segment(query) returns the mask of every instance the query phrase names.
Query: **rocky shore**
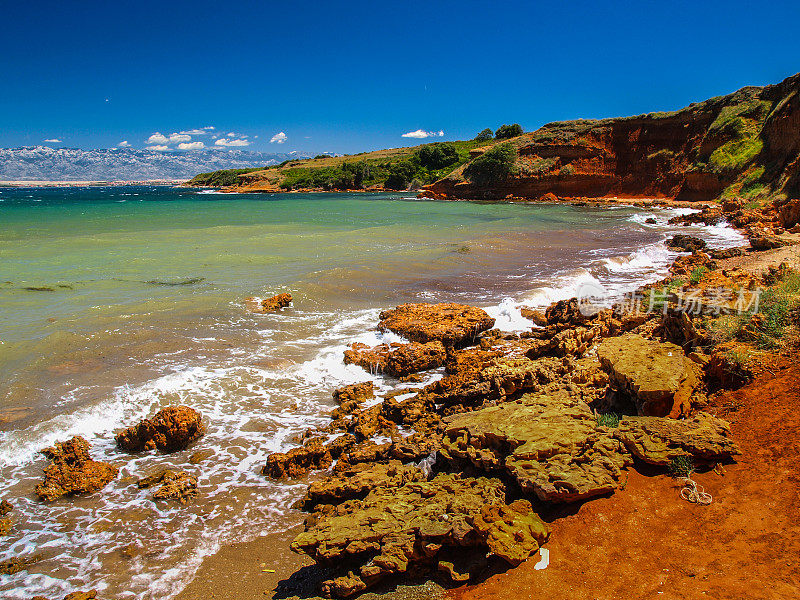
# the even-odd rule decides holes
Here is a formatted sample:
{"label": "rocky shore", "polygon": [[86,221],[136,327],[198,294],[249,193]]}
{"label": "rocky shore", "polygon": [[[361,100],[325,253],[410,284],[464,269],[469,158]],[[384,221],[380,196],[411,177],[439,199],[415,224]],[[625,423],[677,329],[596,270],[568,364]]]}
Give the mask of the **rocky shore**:
{"label": "rocky shore", "polygon": [[[302,596],[350,597],[376,586],[385,591],[407,580],[433,579],[447,588],[477,581],[527,562],[541,563],[563,508],[625,493],[630,477],[664,477],[670,472],[682,486],[671,502],[708,505],[705,494],[692,478],[697,473],[717,473],[741,460],[742,451],[727,420],[711,412],[720,396],[752,379],[763,353],[750,347],[752,362],[736,358],[741,340],[716,340],[715,319],[734,314],[737,290],[773,287],[799,266],[796,252],[781,252],[800,241],[800,236],[785,231],[796,227],[793,202],[748,214],[740,202],[681,218],[686,222],[714,224],[730,218],[749,235],[750,247],[721,252],[706,248],[700,239],[677,236],[670,243],[688,252],[675,261],[670,278],[637,292],[640,301],[663,289],[659,305],[631,311],[622,304],[587,315],[576,299],[554,303],[545,312],[526,311],[532,329],[517,335],[493,330],[493,320],[479,308],[452,304],[407,304],[381,313],[377,328],[399,334],[410,341],[373,347],[353,343],[342,359],[401,381],[415,381],[421,371],[444,367],[442,378],[426,386],[376,398],[370,381],[332,391],[338,405],[328,426],[308,434],[295,449],[270,456],[263,470],[268,477],[299,478],[315,472],[299,507],[308,513],[303,531],[289,544],[292,550],[315,560],[318,584]],[[764,317],[756,312],[742,317],[757,331]],[[694,298],[700,311],[689,310],[688,297]]]}
{"label": "rocky shore", "polygon": [[[691,236],[676,236],[668,243],[683,254],[673,263],[670,276],[611,307],[593,310],[575,298],[557,302],[542,310],[522,310],[532,323],[527,331],[511,334],[494,329],[494,320],[481,308],[459,304],[405,304],[382,312],[375,328],[399,335],[407,341],[373,346],[353,342],[341,360],[364,368],[366,381],[330,391],[336,404],[327,426],[307,431],[290,451],[271,454],[261,468],[265,477],[307,483],[306,493],[296,506],[307,514],[302,531],[281,542],[312,563],[284,561],[299,571],[263,594],[350,597],[375,589],[385,592],[409,582],[429,581],[456,590],[516,569],[547,568],[548,547],[578,542],[557,537],[575,533],[563,524],[579,510],[629,493],[630,482],[650,491],[670,473],[680,489],[663,485],[670,503],[700,509],[710,504],[698,480],[748,460],[754,445],[738,438],[719,400],[748,385],[762,385],[770,364],[797,350],[791,338],[800,323],[796,298],[788,304],[782,323],[789,337],[766,343],[764,335],[778,336],[770,313],[740,305],[745,292],[777,290],[800,271],[800,201],[779,201],[757,210],[733,200],[676,219],[686,224],[732,222],[748,236],[749,247],[720,251]],[[79,436],[42,450],[50,460],[36,494],[45,502],[66,496],[99,493],[120,472],[116,465],[92,460],[89,444]],[[117,447],[123,452],[172,452],[186,448],[206,432],[202,415],[187,406],[170,406],[116,434]],[[153,500],[189,503],[198,494],[198,473],[161,469],[131,482],[141,488],[154,488]],[[290,294],[263,300],[253,298],[252,311],[281,311],[292,303]],[[14,573],[36,562],[37,555],[17,557],[0,565],[0,572]],[[379,396],[366,374],[379,374],[397,382],[394,391]],[[13,504],[0,504],[0,536],[13,526]],[[441,377],[423,386],[422,374],[440,370]],[[734,334],[722,334],[725,319],[737,320]],[[73,598],[96,598],[94,590]]]}

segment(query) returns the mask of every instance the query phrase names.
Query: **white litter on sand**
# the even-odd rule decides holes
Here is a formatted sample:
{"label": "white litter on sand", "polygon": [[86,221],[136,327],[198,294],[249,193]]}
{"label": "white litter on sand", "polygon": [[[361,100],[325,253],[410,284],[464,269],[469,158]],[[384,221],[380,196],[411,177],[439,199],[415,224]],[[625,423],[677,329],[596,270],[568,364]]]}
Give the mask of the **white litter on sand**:
{"label": "white litter on sand", "polygon": [[542,570],[546,569],[549,564],[549,550],[545,548],[540,548],[539,552],[540,556],[540,560],[534,565],[534,570]]}

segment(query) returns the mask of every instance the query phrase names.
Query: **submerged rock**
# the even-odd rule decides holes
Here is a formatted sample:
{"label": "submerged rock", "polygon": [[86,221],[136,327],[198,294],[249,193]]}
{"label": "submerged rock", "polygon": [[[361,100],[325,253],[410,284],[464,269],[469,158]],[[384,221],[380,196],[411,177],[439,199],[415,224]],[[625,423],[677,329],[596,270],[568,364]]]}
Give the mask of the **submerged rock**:
{"label": "submerged rock", "polygon": [[344,363],[360,365],[370,373],[384,373],[396,377],[404,377],[411,374],[439,367],[445,363],[447,356],[444,345],[438,341],[423,343],[413,342],[405,344],[394,343],[370,347],[365,344],[357,343],[352,344],[345,352]]}
{"label": "submerged rock", "polygon": [[44,470],[44,481],[36,486],[36,493],[42,500],[49,501],[55,500],[63,496],[89,494],[102,488],[117,476],[119,469],[111,464],[92,460],[89,454],[90,445],[83,437],[75,436],[70,440],[42,450],[43,454],[49,458],[51,462]]}
{"label": "submerged rock", "polygon": [[184,471],[176,471],[168,469],[164,469],[154,474],[141,479],[137,483],[138,488],[148,488],[158,485],[162,486],[154,493],[154,499],[159,500],[176,500],[183,504],[197,495],[197,478]]}
{"label": "submerged rock", "polygon": [[416,304],[404,304],[380,314],[379,330],[389,330],[414,342],[423,343],[438,341],[447,346],[459,346],[474,342],[479,334],[494,327],[494,320],[483,309],[461,304],[449,303],[431,304],[420,303]]}
{"label": "submerged rock", "polygon": [[562,389],[551,394],[526,394],[516,401],[448,417],[443,447],[444,456],[469,460],[476,467],[489,471],[503,470],[516,479],[522,489],[544,501],[567,502],[581,500],[616,490],[624,469],[632,464],[632,459],[623,445],[614,436],[612,430],[598,425],[596,417],[586,404]]}
{"label": "submerged rock", "polygon": [[43,558],[37,554],[35,555],[20,557],[15,557],[1,561],[0,562],[0,575],[11,575],[21,571],[26,570],[28,566],[37,562]]}
{"label": "submerged rock", "polygon": [[157,449],[163,452],[171,452],[183,449],[205,433],[205,428],[202,422],[202,414],[196,410],[185,406],[169,406],[159,411],[150,419],[144,419],[138,424],[130,427],[117,434],[115,438],[118,446],[126,451],[136,451]]}
{"label": "submerged rock", "polygon": [[[471,554],[496,554],[514,565],[536,551],[548,536],[547,526],[533,513],[529,503],[522,501],[505,505],[503,484],[498,479],[472,478],[441,474],[431,481],[409,481],[397,487],[390,485],[374,488],[362,499],[349,500],[329,510],[315,513],[307,524],[307,529],[290,544],[293,551],[308,554],[317,562],[350,572],[322,583],[322,592],[329,596],[346,597],[359,592],[389,576],[410,573],[419,574],[452,567],[452,572],[461,573],[452,563]],[[518,545],[511,549],[509,541],[513,536]]]}
{"label": "submerged rock", "polygon": [[5,516],[12,511],[13,507],[7,500],[3,500],[0,504],[0,536],[7,535],[10,531],[13,524],[13,519]]}
{"label": "submerged rock", "polygon": [[306,474],[310,470],[327,468],[332,464],[333,459],[329,450],[322,442],[322,438],[311,438],[303,446],[289,450],[287,453],[273,453],[268,456],[265,465],[262,469],[262,474],[277,479],[296,478]]}
{"label": "submerged rock", "polygon": [[[95,590],[91,590],[87,592],[73,592],[65,596],[62,600],[93,600],[97,599],[98,592]],[[40,596],[35,596],[30,600],[48,600],[46,597]]]}
{"label": "submerged rock", "polygon": [[627,334],[623,336],[604,340],[597,349],[598,358],[614,383],[635,401],[638,414],[644,416],[669,416],[675,418],[689,414],[693,396],[701,385],[701,368],[685,356],[681,347],[671,343],[649,340],[635,334]]}
{"label": "submerged rock", "polygon": [[690,419],[684,420],[667,419],[655,417],[629,417],[622,420],[614,434],[636,457],[648,463],[658,465],[668,465],[673,459],[684,456],[690,456],[698,460],[711,462],[730,460],[733,456],[741,454],[739,448],[731,438],[729,424],[725,421],[705,413],[699,413]]}

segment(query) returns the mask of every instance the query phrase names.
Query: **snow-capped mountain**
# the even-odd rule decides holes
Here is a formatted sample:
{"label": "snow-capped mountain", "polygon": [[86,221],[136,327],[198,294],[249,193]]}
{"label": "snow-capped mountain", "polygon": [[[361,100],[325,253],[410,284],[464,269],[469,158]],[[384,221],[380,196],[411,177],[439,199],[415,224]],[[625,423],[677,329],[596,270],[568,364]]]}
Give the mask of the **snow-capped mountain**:
{"label": "snow-capped mountain", "polygon": [[286,154],[266,153],[243,150],[174,152],[163,152],[125,148],[84,150],[75,148],[54,148],[41,146],[14,148],[0,148],[0,181],[123,181],[170,180],[189,179],[199,173],[222,169],[262,167],[279,163],[290,158],[305,158],[310,155],[296,153]]}

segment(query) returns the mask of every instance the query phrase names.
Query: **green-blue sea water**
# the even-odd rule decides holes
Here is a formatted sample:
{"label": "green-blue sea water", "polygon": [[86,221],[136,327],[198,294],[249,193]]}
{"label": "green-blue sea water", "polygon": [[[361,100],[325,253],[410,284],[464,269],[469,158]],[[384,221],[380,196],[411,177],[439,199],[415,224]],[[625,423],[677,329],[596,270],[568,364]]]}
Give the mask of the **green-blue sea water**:
{"label": "green-blue sea water", "polygon": [[[572,294],[579,282],[596,281],[616,292],[663,273],[670,256],[661,243],[671,230],[665,212],[654,211],[657,224],[645,224],[647,214],[638,209],[418,200],[409,194],[218,194],[185,188],[147,187],[0,188],[0,498],[12,501],[18,519],[0,557],[43,552],[44,560],[27,572],[1,579],[2,597],[59,596],[79,588],[97,587],[105,598],[169,598],[181,589],[203,557],[222,544],[287,527],[301,518],[291,507],[303,488],[264,479],[258,472],[268,453],[292,447],[294,435],[328,421],[331,391],[341,385],[370,379],[382,393],[399,383],[342,363],[342,351],[352,340],[373,343],[394,339],[375,330],[379,310],[407,301],[460,301],[484,306],[508,331],[531,326],[519,314],[519,305],[541,305]],[[45,463],[38,450],[77,433],[89,439],[94,457],[120,465],[121,476],[97,494],[43,506],[32,493]],[[121,453],[114,447],[113,432],[176,402],[198,408],[206,419],[209,432],[190,449],[171,455]],[[130,482],[162,466],[189,470],[199,477],[200,497],[187,507],[160,504]],[[293,306],[276,315],[250,314],[244,300],[286,291],[294,296]],[[729,230],[701,232],[723,244],[732,240]],[[187,459],[199,449],[213,453],[197,466]],[[432,371],[426,381],[442,376]]]}

